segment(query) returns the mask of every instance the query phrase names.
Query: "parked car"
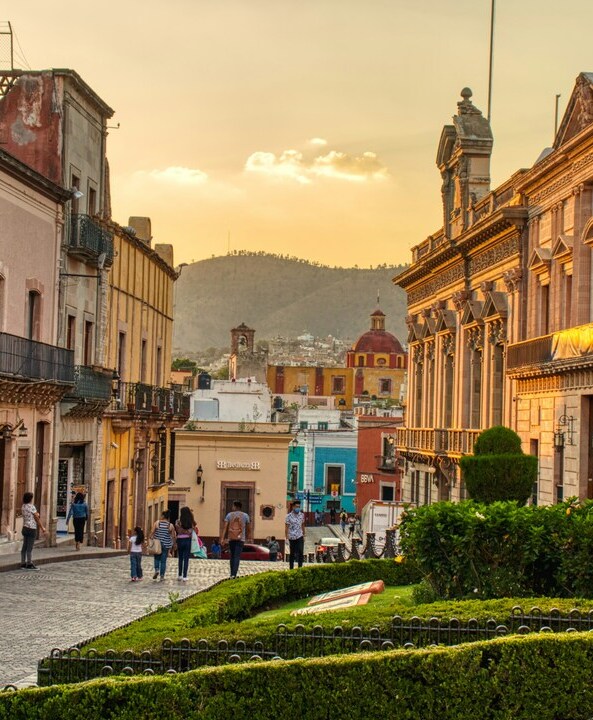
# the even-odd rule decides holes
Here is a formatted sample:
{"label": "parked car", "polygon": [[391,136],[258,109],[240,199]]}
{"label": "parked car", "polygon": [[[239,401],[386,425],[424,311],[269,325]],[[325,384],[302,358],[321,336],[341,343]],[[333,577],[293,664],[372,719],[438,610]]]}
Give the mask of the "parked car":
{"label": "parked car", "polygon": [[[249,543],[245,543],[242,550],[241,556],[241,560],[269,561],[270,550],[265,546]],[[228,545],[223,550],[221,557],[223,559],[230,559],[230,555]],[[277,556],[278,561],[282,560],[282,553],[279,552]]]}

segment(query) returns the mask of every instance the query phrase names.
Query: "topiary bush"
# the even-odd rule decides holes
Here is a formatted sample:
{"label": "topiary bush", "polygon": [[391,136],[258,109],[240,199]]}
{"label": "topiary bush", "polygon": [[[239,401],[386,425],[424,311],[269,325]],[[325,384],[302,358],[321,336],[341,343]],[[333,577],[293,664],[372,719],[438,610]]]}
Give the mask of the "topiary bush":
{"label": "topiary bush", "polygon": [[475,443],[473,456],[465,456],[460,459],[462,477],[470,497],[478,502],[490,503],[502,500],[512,500],[524,506],[530,496],[537,477],[537,458],[523,453],[519,436],[514,431],[502,426],[495,426],[481,433]]}

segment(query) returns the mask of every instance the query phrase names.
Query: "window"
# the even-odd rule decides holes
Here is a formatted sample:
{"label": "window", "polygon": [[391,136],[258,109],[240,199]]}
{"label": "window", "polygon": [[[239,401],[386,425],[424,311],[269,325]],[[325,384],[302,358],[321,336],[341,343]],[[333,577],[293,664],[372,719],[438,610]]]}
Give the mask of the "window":
{"label": "window", "polygon": [[565,275],[564,293],[565,295],[564,302],[565,300],[564,315],[564,328],[568,328],[571,327],[572,284],[572,275]]}
{"label": "window", "polygon": [[300,421],[299,426],[300,430],[307,430],[308,428],[308,421]]}
{"label": "window", "polygon": [[161,346],[158,346],[156,356],[156,365],[155,386],[161,386],[162,382],[162,350]]}
{"label": "window", "polygon": [[391,393],[392,383],[391,379],[379,379],[379,393],[383,395],[390,395]]}
{"label": "window", "polygon": [[326,494],[338,493],[335,496],[339,497],[342,493],[342,484],[344,469],[343,465],[326,465]]}
{"label": "window", "polygon": [[122,332],[119,332],[118,337],[118,363],[117,367],[120,378],[123,382],[125,369],[126,345],[126,333]]}
{"label": "window", "polygon": [[141,345],[140,368],[140,380],[143,384],[146,380],[146,375],[147,353],[147,340],[142,340]]}
{"label": "window", "polygon": [[454,356],[450,354],[445,355],[444,370],[444,382],[443,386],[444,390],[444,427],[448,428],[452,426],[454,389]]}
{"label": "window", "polygon": [[5,300],[5,278],[0,274],[0,331],[2,331],[4,324]]}
{"label": "window", "polygon": [[317,427],[318,430],[328,430],[328,422],[318,422]]}
{"label": "window", "polygon": [[93,365],[93,348],[92,344],[93,334],[93,323],[90,321],[85,321],[84,326],[84,352],[83,365]]}
{"label": "window", "polygon": [[290,471],[288,481],[288,493],[294,494],[298,491],[299,469],[298,463],[291,463]]}
{"label": "window", "polygon": [[540,334],[545,335],[549,333],[549,285],[548,284],[540,286]]}
{"label": "window", "polygon": [[97,193],[95,188],[89,186],[88,193],[88,215],[95,215],[97,212]]}
{"label": "window", "polygon": [[393,485],[381,485],[381,501],[388,502],[393,502],[395,498],[394,495],[394,489]]}
{"label": "window", "polygon": [[364,355],[361,355],[359,356],[357,361],[358,367],[364,367],[365,362],[365,358]]}
{"label": "window", "polygon": [[470,427],[476,429],[481,427],[481,404],[482,382],[482,354],[481,350],[477,349],[471,352],[470,371],[471,375],[470,388]]}
{"label": "window", "polygon": [[492,398],[491,402],[492,408],[492,425],[502,425],[503,396],[504,384],[504,371],[503,346],[498,344],[493,346],[492,355]]}
{"label": "window", "polygon": [[71,350],[75,350],[76,334],[76,317],[73,315],[67,315],[67,330],[66,345],[67,349]]}
{"label": "window", "polygon": [[385,358],[378,358],[376,362],[377,365],[380,366],[384,366],[386,365],[386,361]]}
{"label": "window", "polygon": [[[80,177],[75,174],[71,174],[71,190],[80,190]],[[79,198],[72,197],[71,202],[71,208],[72,214],[79,214]]]}
{"label": "window", "polygon": [[332,376],[332,394],[344,394],[345,390],[345,376]]}
{"label": "window", "polygon": [[28,292],[27,323],[27,337],[31,340],[39,340],[40,336],[40,307],[41,295],[36,291],[33,290]]}

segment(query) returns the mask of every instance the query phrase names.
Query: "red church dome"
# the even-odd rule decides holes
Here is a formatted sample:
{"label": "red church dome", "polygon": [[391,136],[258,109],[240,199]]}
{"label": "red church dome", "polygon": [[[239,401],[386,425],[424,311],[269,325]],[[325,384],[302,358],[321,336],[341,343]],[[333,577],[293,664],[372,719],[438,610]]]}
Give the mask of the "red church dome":
{"label": "red church dome", "polygon": [[369,353],[385,353],[404,354],[404,351],[398,339],[392,334],[384,330],[370,330],[365,333],[359,338],[354,347],[354,352]]}

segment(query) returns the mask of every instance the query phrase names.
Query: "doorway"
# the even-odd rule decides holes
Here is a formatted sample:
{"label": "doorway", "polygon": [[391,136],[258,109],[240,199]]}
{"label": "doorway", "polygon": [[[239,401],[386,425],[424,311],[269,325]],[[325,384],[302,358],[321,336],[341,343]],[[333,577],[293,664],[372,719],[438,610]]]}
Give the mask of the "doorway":
{"label": "doorway", "polygon": [[127,542],[128,534],[127,535],[128,527],[128,519],[127,515],[128,499],[128,482],[127,478],[122,478],[121,481],[120,504],[119,511],[119,536],[121,547],[125,547]]}
{"label": "doorway", "polygon": [[46,423],[38,421],[36,431],[35,467],[34,488],[34,504],[40,513],[43,499],[43,482],[44,462],[46,427]]}
{"label": "doorway", "polygon": [[107,487],[105,511],[105,544],[107,547],[111,547],[114,539],[114,520],[113,516],[114,504],[114,499],[115,481],[110,479],[107,483]]}
{"label": "doorway", "polygon": [[221,508],[220,527],[222,528],[224,524],[224,519],[229,512],[233,511],[233,501],[240,501],[242,504],[242,511],[247,513],[250,517],[251,527],[250,531],[252,539],[254,535],[255,518],[254,515],[254,505],[255,483],[222,483],[221,488]]}

